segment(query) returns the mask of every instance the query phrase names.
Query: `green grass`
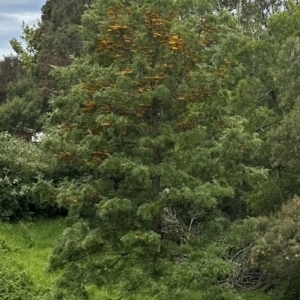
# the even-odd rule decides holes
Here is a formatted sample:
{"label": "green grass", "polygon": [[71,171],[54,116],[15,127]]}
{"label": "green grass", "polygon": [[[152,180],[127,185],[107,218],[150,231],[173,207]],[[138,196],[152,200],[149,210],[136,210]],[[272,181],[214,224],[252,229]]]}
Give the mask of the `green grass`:
{"label": "green grass", "polygon": [[[62,219],[40,219],[33,222],[21,222],[13,224],[5,223],[0,223],[0,262],[2,261],[17,265],[29,275],[37,289],[40,290],[49,289],[58,274],[48,273],[45,270],[48,264],[48,258],[67,224],[66,220]],[[87,289],[90,295],[90,300],[108,300],[112,299],[114,294],[118,294],[118,291],[100,290],[96,287],[90,285]],[[241,294],[243,300],[271,300],[270,296],[262,293],[254,292],[248,292],[250,293]],[[144,295],[141,299],[146,299]]]}
{"label": "green grass", "polygon": [[252,292],[242,293],[241,295],[243,300],[269,300],[274,299],[274,298],[267,294],[262,292],[254,291]]}
{"label": "green grass", "polygon": [[0,223],[0,260],[8,261],[13,264],[16,264],[26,271],[30,277],[31,277],[37,288],[46,288],[50,287],[56,275],[45,272],[48,262],[48,258],[55,244],[66,226],[66,222],[62,219],[44,219],[42,220],[37,220],[34,222],[22,222],[14,224]]}
{"label": "green grass", "polygon": [[[48,258],[67,224],[66,220],[60,218],[58,219],[40,219],[33,222],[5,223],[0,223],[0,261],[9,262],[9,264],[16,265],[28,274],[34,283],[35,287],[39,290],[49,289],[58,274],[45,272],[48,265]],[[106,290],[99,290],[98,288],[90,286],[88,289],[91,299],[95,300],[100,299],[104,300],[111,299],[112,293]]]}

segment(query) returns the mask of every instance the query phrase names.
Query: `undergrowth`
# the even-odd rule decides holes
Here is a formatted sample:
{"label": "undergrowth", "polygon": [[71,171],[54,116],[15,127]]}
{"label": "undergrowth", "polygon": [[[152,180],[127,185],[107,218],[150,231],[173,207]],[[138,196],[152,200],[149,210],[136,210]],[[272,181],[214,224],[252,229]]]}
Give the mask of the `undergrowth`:
{"label": "undergrowth", "polygon": [[[48,258],[53,248],[57,242],[67,224],[67,220],[61,219],[40,219],[33,222],[5,223],[0,223],[0,300],[45,300],[58,273],[47,273],[46,270],[48,263]],[[100,290],[96,287],[90,285],[87,289],[90,300],[111,300],[117,298],[118,291]],[[241,299],[246,300],[269,300],[270,298],[264,294],[255,292],[241,295]],[[146,299],[144,295],[139,299]]]}

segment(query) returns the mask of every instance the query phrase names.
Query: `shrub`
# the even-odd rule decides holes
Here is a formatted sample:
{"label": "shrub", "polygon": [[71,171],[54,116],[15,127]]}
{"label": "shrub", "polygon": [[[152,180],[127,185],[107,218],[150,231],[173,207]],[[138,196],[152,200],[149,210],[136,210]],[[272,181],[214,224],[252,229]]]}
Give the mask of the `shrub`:
{"label": "shrub", "polygon": [[283,283],[284,295],[284,300],[291,299],[289,300],[299,299],[300,295],[300,286],[293,283],[299,281],[300,267],[300,197],[296,197],[284,205],[283,205],[277,216],[269,218],[260,218],[261,236],[256,246],[252,250],[252,263],[256,266],[263,269],[268,275],[270,277]]}
{"label": "shrub", "polygon": [[32,300],[37,298],[37,292],[30,278],[27,273],[14,264],[14,265],[1,261],[0,266],[0,299],[5,300]]}
{"label": "shrub", "polygon": [[260,215],[264,215],[268,216],[275,212],[279,211],[283,203],[287,202],[290,199],[299,192],[299,188],[298,177],[287,173],[281,172],[280,176],[277,174],[273,174],[271,173],[267,180],[259,183],[254,188],[248,199],[248,202],[251,213],[257,216]]}
{"label": "shrub", "polygon": [[41,151],[35,146],[13,137],[7,133],[0,133],[0,216],[0,220],[14,219],[26,216],[30,213],[31,208],[37,204],[37,199],[33,195],[31,190],[33,183],[37,181],[37,177],[42,175],[47,166],[43,161]]}

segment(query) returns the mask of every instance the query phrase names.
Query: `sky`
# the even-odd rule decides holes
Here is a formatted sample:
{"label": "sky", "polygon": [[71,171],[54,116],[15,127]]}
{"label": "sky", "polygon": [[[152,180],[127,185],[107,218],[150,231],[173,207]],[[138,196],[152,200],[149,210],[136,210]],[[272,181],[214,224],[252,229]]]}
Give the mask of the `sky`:
{"label": "sky", "polygon": [[29,25],[32,25],[37,23],[41,16],[41,8],[47,0],[0,0],[0,59],[5,55],[12,53],[13,51],[9,43],[12,38],[16,38],[17,40],[21,40],[20,36],[22,32],[21,25],[22,27],[22,21]]}

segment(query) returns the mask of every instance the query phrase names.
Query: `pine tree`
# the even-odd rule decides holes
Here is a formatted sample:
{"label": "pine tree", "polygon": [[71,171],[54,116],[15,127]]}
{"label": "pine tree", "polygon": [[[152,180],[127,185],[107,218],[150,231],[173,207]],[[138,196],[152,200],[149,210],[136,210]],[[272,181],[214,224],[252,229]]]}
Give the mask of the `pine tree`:
{"label": "pine tree", "polygon": [[[211,15],[207,6],[196,1],[110,1],[98,0],[92,9],[84,15],[82,33],[85,44],[84,54],[68,67],[55,69],[54,75],[59,82],[62,92],[53,99],[53,112],[50,119],[52,131],[46,145],[57,157],[59,166],[70,169],[69,177],[60,186],[58,198],[60,205],[67,207],[75,222],[66,232],[51,258],[51,269],[65,267],[64,275],[59,282],[61,287],[68,288],[68,294],[88,285],[116,285],[119,290],[130,292],[130,299],[134,299],[135,293],[145,292],[154,299],[214,299],[224,292],[215,284],[232,270],[232,266],[222,259],[223,248],[215,243],[223,230],[218,204],[221,199],[234,196],[236,187],[242,184],[250,184],[264,173],[244,164],[253,149],[260,145],[260,139],[244,131],[245,120],[231,114],[230,99],[223,81],[229,61],[218,50],[218,45],[222,40],[227,15]],[[58,299],[64,295],[61,290],[55,294]],[[228,299],[234,299],[233,294],[227,293]],[[85,298],[83,291],[78,297]]]}

